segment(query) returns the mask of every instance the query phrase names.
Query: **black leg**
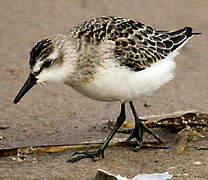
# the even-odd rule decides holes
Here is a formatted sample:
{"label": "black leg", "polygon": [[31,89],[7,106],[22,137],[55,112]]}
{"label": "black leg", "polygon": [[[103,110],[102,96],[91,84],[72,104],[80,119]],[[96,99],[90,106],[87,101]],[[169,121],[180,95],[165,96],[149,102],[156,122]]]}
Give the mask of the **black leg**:
{"label": "black leg", "polygon": [[141,146],[142,146],[143,140],[143,135],[145,132],[149,134],[154,136],[154,138],[158,140],[158,141],[162,143],[163,142],[159,137],[159,136],[145,126],[139,118],[136,111],[134,106],[133,103],[134,102],[129,102],[130,107],[134,117],[135,121],[135,127],[132,134],[131,133],[130,137],[126,140],[129,141],[134,138],[136,138],[140,145]]}
{"label": "black leg", "polygon": [[95,151],[79,151],[72,154],[72,156],[76,156],[71,159],[66,162],[75,162],[82,159],[87,158],[92,158],[94,160],[98,160],[104,158],[104,151],[107,146],[117,131],[123,123],[124,122],[126,118],[125,109],[125,103],[122,103],[121,106],[121,110],[116,122],[116,123],[113,129],[107,138],[105,142],[100,148]]}

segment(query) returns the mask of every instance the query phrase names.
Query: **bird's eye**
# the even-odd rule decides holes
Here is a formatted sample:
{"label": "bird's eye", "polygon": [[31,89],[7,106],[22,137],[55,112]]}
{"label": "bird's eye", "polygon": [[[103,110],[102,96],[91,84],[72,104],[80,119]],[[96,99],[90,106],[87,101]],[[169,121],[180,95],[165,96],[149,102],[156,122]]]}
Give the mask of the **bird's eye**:
{"label": "bird's eye", "polygon": [[52,60],[48,60],[43,63],[43,67],[47,68],[51,65],[53,61]]}

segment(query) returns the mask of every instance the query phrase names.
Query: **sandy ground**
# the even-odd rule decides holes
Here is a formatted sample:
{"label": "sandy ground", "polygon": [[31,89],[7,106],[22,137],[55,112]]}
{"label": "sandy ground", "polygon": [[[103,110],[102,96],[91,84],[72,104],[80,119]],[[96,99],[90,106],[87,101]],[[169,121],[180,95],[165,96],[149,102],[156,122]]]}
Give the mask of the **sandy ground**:
{"label": "sandy ground", "polygon": [[[52,84],[42,87],[38,86],[31,90],[17,106],[12,103],[13,99],[28,75],[28,60],[30,48],[39,40],[51,34],[67,32],[70,28],[84,20],[93,17],[105,15],[121,16],[134,19],[150,25],[158,29],[173,30],[186,26],[192,26],[196,32],[203,32],[202,36],[194,38],[184,47],[182,53],[176,58],[177,66],[175,79],[151,96],[143,97],[136,102],[137,108],[141,115],[147,115],[169,113],[176,111],[196,109],[207,112],[208,106],[208,82],[207,78],[208,68],[207,51],[208,43],[207,39],[208,19],[208,0],[174,0],[170,1],[160,0],[155,1],[145,0],[130,1],[122,0],[107,0],[103,1],[89,0],[73,0],[69,1],[63,0],[52,1],[46,0],[26,0],[6,1],[0,0],[0,64],[0,127],[7,126],[11,128],[0,130],[0,136],[5,137],[0,142],[0,148],[9,148],[18,146],[31,145],[77,143],[85,141],[91,141],[103,139],[107,136],[108,132],[102,132],[100,128],[105,121],[115,119],[119,109],[119,103],[106,103],[93,101],[81,95],[62,84]],[[70,156],[72,152],[67,151],[63,153],[32,156],[27,157],[25,161],[14,161],[10,158],[0,158],[0,179],[66,179],[81,180],[92,179],[95,175],[98,167],[123,176],[132,177],[140,173],[151,173],[168,171],[174,175],[174,179],[203,180],[208,178],[208,151],[189,150],[179,156],[174,154],[172,150],[142,150],[136,153],[130,148],[114,148],[106,149],[105,159],[96,162],[86,159],[74,164],[69,164],[65,162]],[[160,136],[171,142],[176,137],[168,132],[161,132]],[[207,140],[195,142],[200,145],[207,145]],[[151,106],[147,108],[143,106],[147,101]],[[193,165],[197,161],[201,161],[202,165]],[[132,120],[130,115],[127,120]]]}

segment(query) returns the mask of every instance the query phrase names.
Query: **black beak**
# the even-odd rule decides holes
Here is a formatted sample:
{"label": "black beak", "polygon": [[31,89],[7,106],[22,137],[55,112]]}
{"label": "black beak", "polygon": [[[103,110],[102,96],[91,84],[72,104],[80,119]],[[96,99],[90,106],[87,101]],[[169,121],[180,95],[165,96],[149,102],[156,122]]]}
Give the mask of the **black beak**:
{"label": "black beak", "polygon": [[36,76],[30,73],[28,78],[23,86],[15,98],[13,102],[15,103],[13,104],[17,104],[24,95],[37,83],[37,78],[35,77]]}

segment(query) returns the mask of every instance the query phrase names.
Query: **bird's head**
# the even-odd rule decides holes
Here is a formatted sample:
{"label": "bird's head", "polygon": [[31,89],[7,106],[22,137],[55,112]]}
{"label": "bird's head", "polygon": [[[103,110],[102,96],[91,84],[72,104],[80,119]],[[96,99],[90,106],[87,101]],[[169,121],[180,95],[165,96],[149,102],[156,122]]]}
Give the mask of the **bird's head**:
{"label": "bird's head", "polygon": [[64,35],[55,35],[48,38],[42,40],[37,43],[32,49],[30,53],[29,65],[30,67],[30,73],[28,78],[22,88],[21,88],[14,101],[15,104],[19,102],[22,97],[36,84],[45,84],[46,82],[53,81],[60,82],[65,80],[67,76],[67,69],[64,60],[64,52],[63,47],[65,42],[65,38]]}

